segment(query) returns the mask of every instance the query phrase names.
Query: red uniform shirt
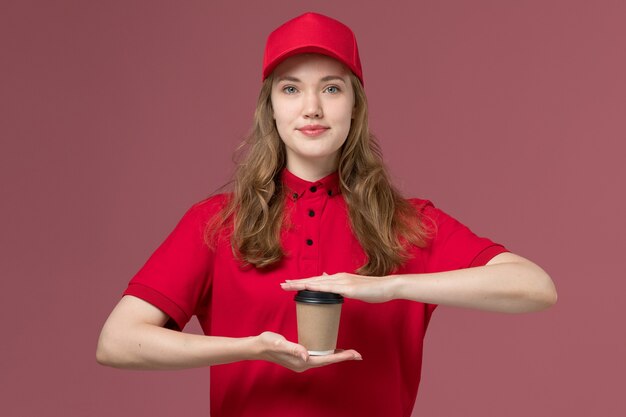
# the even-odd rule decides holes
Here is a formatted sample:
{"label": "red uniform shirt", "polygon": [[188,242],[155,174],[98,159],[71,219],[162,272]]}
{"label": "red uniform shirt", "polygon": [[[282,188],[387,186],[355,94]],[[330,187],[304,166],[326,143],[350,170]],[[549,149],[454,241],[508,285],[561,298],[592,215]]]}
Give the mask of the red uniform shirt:
{"label": "red uniform shirt", "polygon": [[[366,262],[365,254],[351,230],[346,205],[340,193],[337,172],[313,183],[300,179],[285,169],[282,174],[283,183],[289,190],[285,209],[291,225],[283,230],[281,239],[286,255],[276,267],[263,271],[250,267],[244,268],[234,259],[229,242],[223,241],[211,252],[203,242],[203,231],[207,220],[216,214],[226,201],[225,194],[216,195],[192,206],[172,232],[131,281],[125,293],[144,299],[164,311],[181,330],[194,314],[207,335],[245,337],[271,331],[284,335],[290,341],[297,341],[294,293],[282,290],[279,284],[285,280],[345,272],[353,273]],[[270,417],[285,416],[410,416],[416,398],[420,377],[424,333],[435,305],[403,300],[372,304],[347,298],[343,306],[338,341],[338,348],[354,348],[363,355],[364,361],[350,361],[297,373],[266,361],[245,361],[211,367],[211,415],[215,417],[238,416]],[[483,265],[497,254],[506,251],[502,246],[475,235],[468,228],[436,208],[429,201],[410,199],[411,203],[436,225],[436,232],[426,247],[412,249],[412,258],[398,273],[419,273],[445,271]]]}

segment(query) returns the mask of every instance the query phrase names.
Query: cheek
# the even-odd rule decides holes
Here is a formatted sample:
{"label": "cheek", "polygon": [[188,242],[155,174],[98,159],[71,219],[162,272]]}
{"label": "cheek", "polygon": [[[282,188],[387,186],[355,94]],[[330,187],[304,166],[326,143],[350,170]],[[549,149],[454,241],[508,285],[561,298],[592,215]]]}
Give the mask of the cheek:
{"label": "cheek", "polygon": [[351,106],[343,105],[337,107],[333,112],[336,116],[336,122],[342,125],[346,128],[349,128],[352,122],[354,115],[354,108]]}
{"label": "cheek", "polygon": [[293,105],[277,100],[273,104],[273,114],[274,120],[278,123],[284,123],[288,122],[294,118],[294,110]]}

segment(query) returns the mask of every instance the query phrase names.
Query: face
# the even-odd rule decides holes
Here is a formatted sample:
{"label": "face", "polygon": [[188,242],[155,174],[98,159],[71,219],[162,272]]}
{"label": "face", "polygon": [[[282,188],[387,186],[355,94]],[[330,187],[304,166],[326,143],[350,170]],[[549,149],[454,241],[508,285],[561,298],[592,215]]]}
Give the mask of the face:
{"label": "face", "polygon": [[340,62],[327,56],[316,54],[302,54],[286,59],[274,70],[271,97],[274,118],[279,135],[285,145],[288,169],[297,175],[300,172],[331,172],[337,168],[339,151],[349,134],[355,102],[353,90],[349,75],[349,70]]}

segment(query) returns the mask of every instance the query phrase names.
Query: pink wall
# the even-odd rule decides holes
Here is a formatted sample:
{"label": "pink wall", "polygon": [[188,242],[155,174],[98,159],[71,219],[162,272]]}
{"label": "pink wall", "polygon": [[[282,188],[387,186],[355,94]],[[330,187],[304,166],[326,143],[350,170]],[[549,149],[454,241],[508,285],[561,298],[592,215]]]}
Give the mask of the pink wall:
{"label": "pink wall", "polygon": [[[626,288],[622,263],[625,246],[626,30],[626,3],[621,1],[458,1],[367,4],[360,2],[318,1],[313,9],[349,23],[359,38],[374,126],[397,184],[409,195],[427,197],[481,233],[542,264],[557,282],[560,302],[548,312],[511,316],[449,308],[438,308],[427,336],[424,375],[414,415],[434,417],[465,416],[623,416],[623,376],[626,372],[623,298]],[[261,2],[169,1],[4,1],[0,9],[1,87],[1,298],[2,318],[0,413],[4,416],[148,416],[201,415],[208,407],[208,369],[174,372],[121,372],[96,365],[94,354],[99,329],[131,277],[191,204],[206,196],[230,178],[232,151],[248,128],[260,80],[260,65],[265,35],[277,24],[304,11],[300,2],[274,0]]]}

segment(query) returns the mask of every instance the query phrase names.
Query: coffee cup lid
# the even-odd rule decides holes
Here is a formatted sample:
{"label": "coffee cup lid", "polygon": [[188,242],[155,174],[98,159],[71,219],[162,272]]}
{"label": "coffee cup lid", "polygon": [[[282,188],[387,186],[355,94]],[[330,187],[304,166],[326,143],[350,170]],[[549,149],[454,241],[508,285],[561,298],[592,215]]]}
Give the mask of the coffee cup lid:
{"label": "coffee cup lid", "polygon": [[297,302],[315,304],[340,304],[344,302],[344,298],[340,295],[335,293],[315,291],[303,290],[299,290],[293,299]]}

